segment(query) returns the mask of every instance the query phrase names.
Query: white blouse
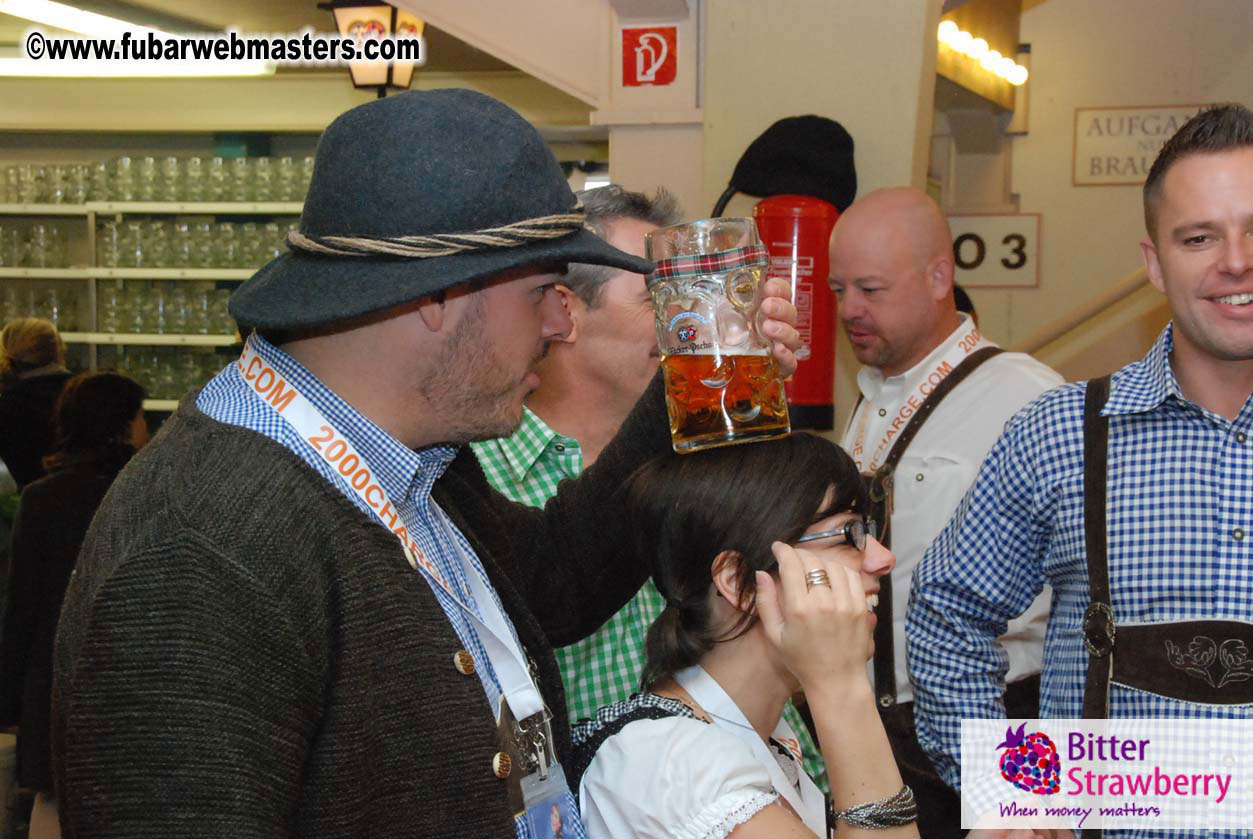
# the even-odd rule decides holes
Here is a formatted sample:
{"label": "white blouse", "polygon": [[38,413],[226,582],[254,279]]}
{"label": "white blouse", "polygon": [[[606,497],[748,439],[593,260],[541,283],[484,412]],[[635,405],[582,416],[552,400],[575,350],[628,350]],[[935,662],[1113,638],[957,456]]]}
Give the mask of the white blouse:
{"label": "white blouse", "polygon": [[704,721],[683,717],[632,721],[600,746],[582,778],[579,789],[582,819],[590,839],[619,839],[626,836],[644,839],[722,839],[739,825],[779,799],[768,772],[748,745],[732,734]]}

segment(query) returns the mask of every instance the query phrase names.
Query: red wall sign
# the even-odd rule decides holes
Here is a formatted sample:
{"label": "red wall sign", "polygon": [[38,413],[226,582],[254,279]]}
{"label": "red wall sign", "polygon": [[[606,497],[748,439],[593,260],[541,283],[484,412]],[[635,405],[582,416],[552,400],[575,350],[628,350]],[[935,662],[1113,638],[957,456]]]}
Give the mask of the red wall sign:
{"label": "red wall sign", "polygon": [[642,28],[624,28],[622,32],[623,86],[663,86],[673,84],[677,73],[677,26],[659,26]]}

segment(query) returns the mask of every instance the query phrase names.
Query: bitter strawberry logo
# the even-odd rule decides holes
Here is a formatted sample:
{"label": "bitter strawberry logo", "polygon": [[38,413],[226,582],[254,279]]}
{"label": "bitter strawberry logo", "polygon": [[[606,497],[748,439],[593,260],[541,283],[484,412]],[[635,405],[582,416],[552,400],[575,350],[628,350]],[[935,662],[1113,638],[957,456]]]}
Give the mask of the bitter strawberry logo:
{"label": "bitter strawberry logo", "polygon": [[1057,749],[1051,738],[1042,732],[1025,733],[1025,722],[1015,731],[1012,726],[1006,729],[1006,739],[996,748],[1004,748],[1000,760],[1000,770],[1003,778],[1020,789],[1039,795],[1055,795],[1060,789],[1060,762]]}

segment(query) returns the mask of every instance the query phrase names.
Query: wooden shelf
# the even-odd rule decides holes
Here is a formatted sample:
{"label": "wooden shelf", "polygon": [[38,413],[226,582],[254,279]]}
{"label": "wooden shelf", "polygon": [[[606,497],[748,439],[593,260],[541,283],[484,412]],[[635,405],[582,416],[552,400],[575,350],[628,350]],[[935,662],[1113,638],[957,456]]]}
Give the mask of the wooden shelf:
{"label": "wooden shelf", "polygon": [[219,281],[243,281],[251,278],[258,269],[252,268],[193,268],[171,267],[143,268],[75,267],[42,268],[20,267],[0,267],[0,279],[75,279],[79,280],[104,279]]}
{"label": "wooden shelf", "polygon": [[239,342],[235,335],[201,334],[159,334],[78,332],[61,334],[66,343],[108,345],[186,346],[229,346]]}
{"label": "wooden shelf", "polygon": [[61,216],[86,216],[90,213],[125,214],[248,215],[299,215],[302,210],[303,202],[149,202],[91,201],[83,204],[17,203],[0,203],[0,215]]}
{"label": "wooden shelf", "polygon": [[86,204],[46,204],[0,203],[0,215],[64,216],[86,216],[89,211]]}
{"label": "wooden shelf", "polygon": [[251,268],[191,268],[175,267],[129,268],[94,267],[86,269],[88,276],[100,279],[178,280],[199,280],[203,281],[230,280],[248,280],[258,269]]}
{"label": "wooden shelf", "polygon": [[300,215],[303,206],[300,202],[110,202],[88,202],[82,207],[91,212],[113,214],[164,214],[209,215],[229,214],[240,215]]}
{"label": "wooden shelf", "polygon": [[38,268],[24,267],[6,267],[0,269],[0,279],[68,279],[87,280],[97,275],[91,273],[97,269],[77,267]]}

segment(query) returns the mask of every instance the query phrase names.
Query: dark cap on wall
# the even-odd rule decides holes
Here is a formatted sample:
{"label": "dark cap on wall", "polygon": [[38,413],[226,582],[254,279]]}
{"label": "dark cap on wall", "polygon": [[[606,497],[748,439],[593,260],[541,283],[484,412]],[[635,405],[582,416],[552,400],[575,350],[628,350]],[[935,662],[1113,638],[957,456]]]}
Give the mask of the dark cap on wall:
{"label": "dark cap on wall", "polygon": [[853,138],[839,122],[821,116],[807,115],[779,119],[748,146],[734,169],[729,186],[719,200],[712,215],[719,216],[736,191],[760,198],[789,194],[805,195],[825,200],[842,212],[854,201],[857,187]]}

